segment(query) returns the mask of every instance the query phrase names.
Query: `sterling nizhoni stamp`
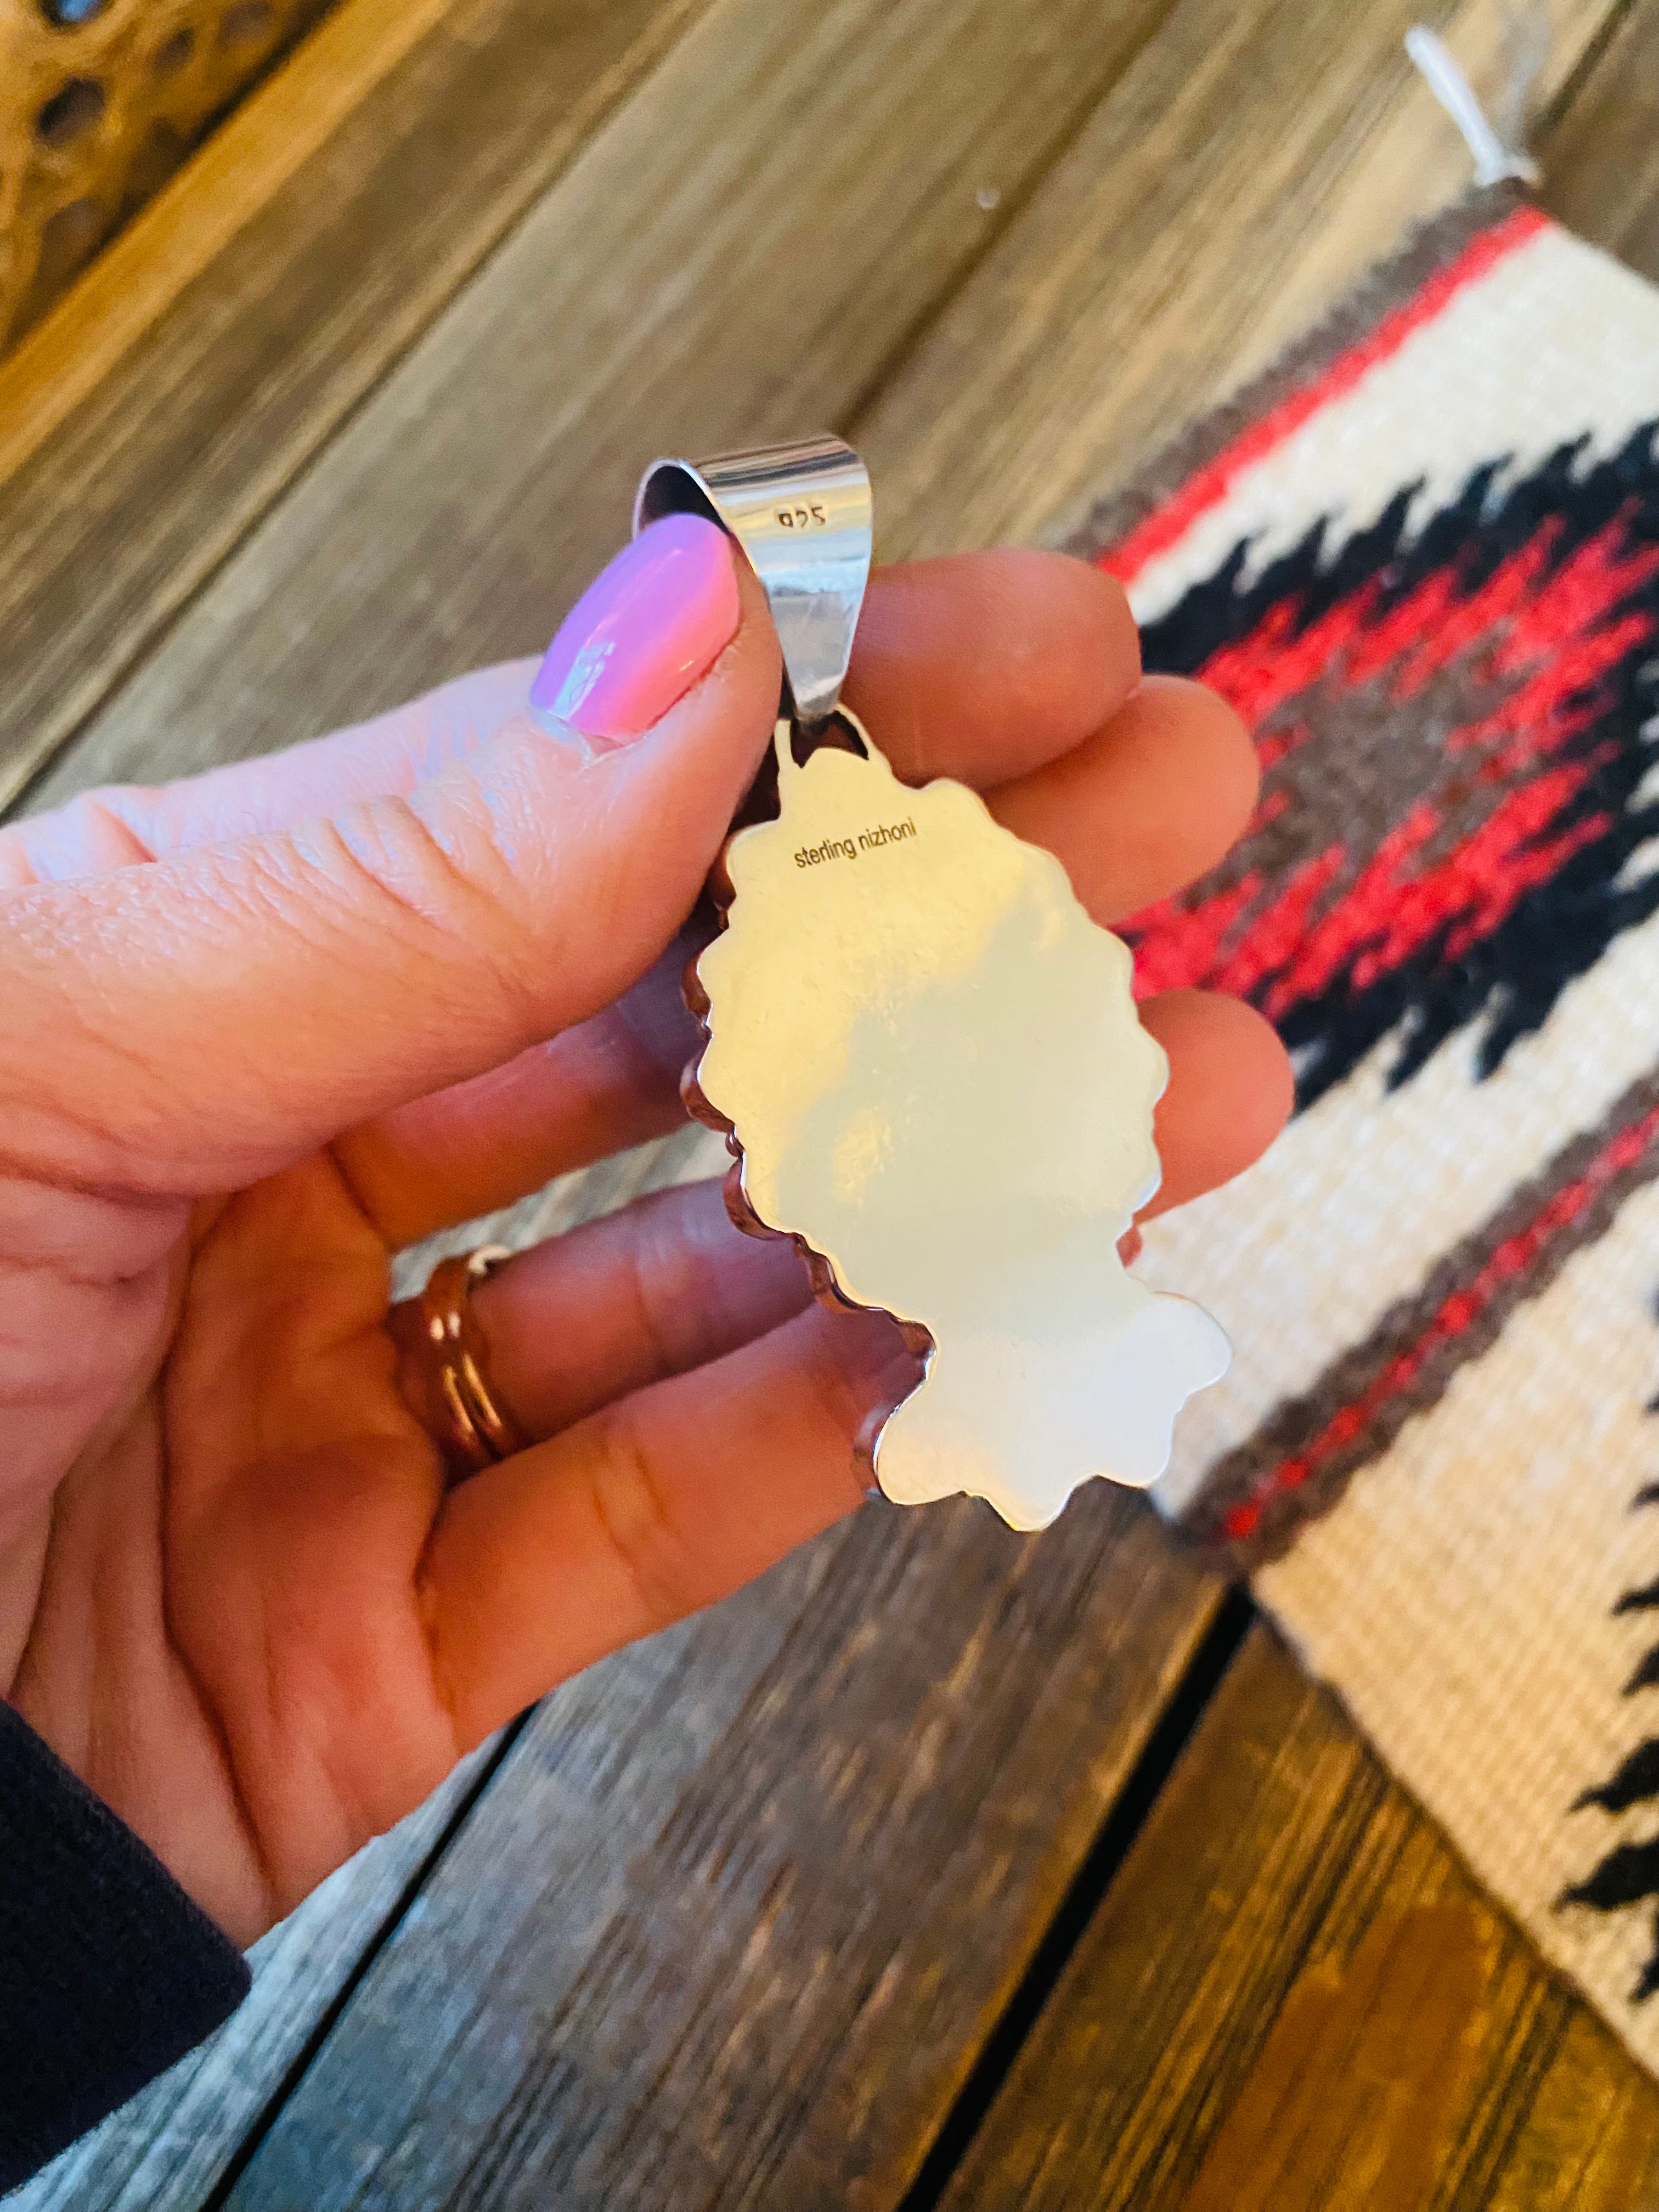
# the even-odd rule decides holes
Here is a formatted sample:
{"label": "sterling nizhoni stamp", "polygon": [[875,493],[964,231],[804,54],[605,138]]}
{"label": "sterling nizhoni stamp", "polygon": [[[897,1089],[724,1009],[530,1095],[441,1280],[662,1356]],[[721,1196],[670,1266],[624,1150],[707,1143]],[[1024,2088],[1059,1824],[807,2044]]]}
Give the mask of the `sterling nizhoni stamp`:
{"label": "sterling nizhoni stamp", "polygon": [[[821,1296],[891,1313],[927,1354],[924,1381],[900,1406],[881,1410],[866,1440],[882,1491],[909,1504],[963,1492],[985,1498],[1017,1528],[1044,1526],[1088,1477],[1150,1484],[1168,1462],[1174,1418],[1188,1396],[1225,1371],[1229,1347],[1218,1325],[1189,1300],[1150,1291],[1124,1270],[1117,1243],[1160,1181],[1152,1111],[1168,1079],[1166,1057],[1137,1018],[1129,949],[1086,914],[1058,860],[998,824],[975,792],[945,778],[916,790],[901,784],[868,732],[837,702],[869,561],[869,485],[856,455],[827,439],[806,447],[697,465],[659,464],[641,490],[641,519],[673,492],[724,522],[754,562],[777,621],[791,691],[776,731],[779,816],[738,830],[724,853],[725,928],[696,961],[690,990],[708,1040],[686,1084],[692,1108],[725,1131],[738,1163],[727,1192],[743,1224],[793,1237],[809,1258]],[[797,514],[821,514],[817,574]]]}

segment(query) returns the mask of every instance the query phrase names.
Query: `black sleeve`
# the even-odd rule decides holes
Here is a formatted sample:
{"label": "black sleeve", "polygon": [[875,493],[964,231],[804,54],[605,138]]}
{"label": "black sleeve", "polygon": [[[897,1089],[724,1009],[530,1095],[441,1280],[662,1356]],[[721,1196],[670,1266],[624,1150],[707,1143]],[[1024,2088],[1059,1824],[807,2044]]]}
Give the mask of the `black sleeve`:
{"label": "black sleeve", "polygon": [[0,1698],[0,2193],[16,2185],[186,2052],[227,2018],[246,1992],[250,1978],[243,1957],[146,1848]]}

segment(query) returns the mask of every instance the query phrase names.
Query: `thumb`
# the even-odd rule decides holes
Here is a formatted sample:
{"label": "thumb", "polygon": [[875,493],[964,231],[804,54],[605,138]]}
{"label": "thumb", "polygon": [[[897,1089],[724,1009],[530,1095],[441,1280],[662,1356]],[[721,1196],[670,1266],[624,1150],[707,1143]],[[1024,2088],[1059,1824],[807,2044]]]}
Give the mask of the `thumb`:
{"label": "thumb", "polygon": [[779,694],[778,648],[758,585],[714,525],[691,516],[657,523],[617,558],[574,610],[516,709],[487,690],[494,718],[476,748],[405,794],[365,799],[325,817],[95,876],[0,892],[0,1024],[8,1040],[0,1097],[10,1151],[53,1176],[187,1194],[229,1187],[284,1164],[369,1115],[489,1068],[593,1012],[629,986],[660,953],[690,910],[770,735]]}

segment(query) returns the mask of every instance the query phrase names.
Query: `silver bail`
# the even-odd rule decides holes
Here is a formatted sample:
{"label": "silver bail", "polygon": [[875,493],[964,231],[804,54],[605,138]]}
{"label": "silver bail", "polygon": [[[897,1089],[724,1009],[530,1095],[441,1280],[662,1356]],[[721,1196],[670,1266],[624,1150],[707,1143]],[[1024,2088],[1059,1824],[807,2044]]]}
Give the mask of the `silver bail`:
{"label": "silver bail", "polygon": [[634,532],[672,512],[698,513],[722,526],[740,544],[765,592],[781,646],[787,696],[798,723],[811,726],[835,712],[846,673],[872,559],[872,502],[868,472],[858,454],[842,441],[825,434],[798,442],[716,456],[697,461],[668,459],[655,461],[642,477],[635,505]]}

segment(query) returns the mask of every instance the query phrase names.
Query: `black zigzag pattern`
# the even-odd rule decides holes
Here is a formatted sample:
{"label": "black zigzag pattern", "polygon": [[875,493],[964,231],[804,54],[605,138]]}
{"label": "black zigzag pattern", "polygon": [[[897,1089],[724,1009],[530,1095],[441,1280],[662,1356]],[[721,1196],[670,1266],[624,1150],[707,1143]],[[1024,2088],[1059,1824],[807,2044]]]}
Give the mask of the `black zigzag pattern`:
{"label": "black zigzag pattern", "polygon": [[[1455,1030],[1481,1021],[1480,1073],[1492,1072],[1517,1038],[1541,1025],[1565,987],[1595,963],[1615,936],[1659,908],[1659,875],[1624,884],[1620,876],[1634,849],[1659,831],[1659,805],[1640,795],[1644,776],[1659,756],[1659,738],[1645,732],[1659,703],[1651,649],[1634,649],[1593,684],[1589,723],[1555,757],[1566,761],[1598,755],[1586,784],[1551,825],[1553,832],[1605,813],[1611,822],[1546,881],[1528,890],[1492,933],[1448,960],[1446,929],[1397,966],[1357,986],[1352,963],[1316,995],[1300,1000],[1279,1018],[1281,1035],[1297,1056],[1304,1104],[1341,1080],[1379,1041],[1398,1029],[1401,1040],[1391,1080],[1404,1083]],[[1498,565],[1552,530],[1547,565],[1555,572],[1589,539],[1617,521],[1633,550],[1659,544],[1659,469],[1650,422],[1608,459],[1584,466],[1585,440],[1563,445],[1533,474],[1498,489],[1504,464],[1496,460],[1472,472],[1459,497],[1407,537],[1413,489],[1403,489],[1375,526],[1352,537],[1327,559],[1328,525],[1314,527],[1296,548],[1246,582],[1247,543],[1142,635],[1148,669],[1189,675],[1288,602],[1303,629],[1369,585],[1377,589],[1378,618],[1435,573],[1452,569],[1466,597],[1478,590]],[[1659,580],[1650,580],[1622,604],[1659,607]]]}

